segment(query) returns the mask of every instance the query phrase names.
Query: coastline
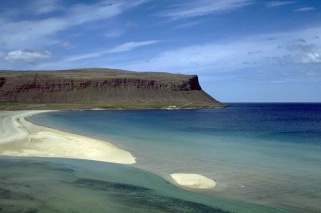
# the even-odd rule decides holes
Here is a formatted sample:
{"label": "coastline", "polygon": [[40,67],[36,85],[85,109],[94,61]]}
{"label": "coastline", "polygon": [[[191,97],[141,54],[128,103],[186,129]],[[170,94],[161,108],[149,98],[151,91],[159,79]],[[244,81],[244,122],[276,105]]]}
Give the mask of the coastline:
{"label": "coastline", "polygon": [[[0,128],[1,132],[0,145],[0,155],[19,157],[48,157],[69,158],[85,160],[90,160],[113,163],[126,164],[132,164],[136,163],[135,157],[131,153],[121,149],[108,142],[81,135],[66,132],[32,123],[25,118],[40,113],[52,112],[54,110],[28,110],[26,111],[2,111],[0,119],[1,119]],[[200,174],[172,173],[174,174],[169,174],[171,178],[169,181],[173,184],[186,188],[204,190],[214,189],[216,182]]]}
{"label": "coastline", "polygon": [[[40,110],[41,111],[4,111],[0,112],[0,157],[16,157],[27,160],[39,157],[44,159],[44,161],[55,159],[60,162],[65,162],[69,162],[93,163],[100,167],[95,167],[95,171],[101,170],[103,165],[108,167],[111,165],[107,162],[115,163],[116,171],[124,166],[120,164],[133,164],[136,162],[134,157],[128,152],[120,149],[105,141],[66,132],[46,127],[29,122],[25,118],[34,114],[49,112]],[[204,202],[210,206],[222,206],[223,208],[237,210],[242,213],[244,209],[251,208],[268,210],[265,212],[270,212],[270,207],[257,206],[254,204],[240,202],[233,200],[221,200],[217,197],[207,196],[203,197],[201,190],[210,190],[215,187],[216,182],[203,176],[197,174],[181,173],[177,173],[169,174],[168,178],[151,172],[146,171],[140,179],[146,188],[150,184],[150,180],[145,180],[145,175],[149,173],[158,177],[157,185],[163,183],[169,187],[173,187],[175,193],[178,186],[183,189],[182,194],[176,197],[185,199],[185,193],[191,189],[193,194],[189,201]],[[114,181],[123,181],[123,177],[116,172],[110,175],[117,177]],[[114,156],[115,152],[126,154],[126,160],[120,158],[120,156]],[[100,175],[97,176],[90,172],[90,178],[97,179],[101,179],[105,177]],[[104,148],[108,148],[112,154],[108,156],[104,153],[100,155]],[[14,135],[15,131],[20,131],[19,135],[13,138],[8,136]],[[7,121],[11,124],[6,126],[5,132],[1,130],[4,129],[2,124],[6,124]],[[138,181],[129,177],[129,183]],[[71,171],[69,167],[65,169],[60,170],[68,172],[67,173]],[[135,166],[128,166],[124,165],[128,168],[136,169]],[[195,199],[195,195],[199,195],[201,200]],[[85,152],[92,152],[93,155],[86,155]],[[89,168],[86,168],[84,174],[87,174]],[[168,194],[172,198],[172,192]],[[3,138],[2,135],[8,135]]]}
{"label": "coastline", "polygon": [[0,128],[2,134],[0,140],[0,155],[23,157],[51,157],[70,158],[100,161],[105,162],[125,164],[132,164],[136,162],[134,157],[128,152],[119,148],[108,142],[66,132],[37,125],[25,120],[25,117],[40,113],[49,112],[51,111],[35,110],[37,111],[5,111],[2,115],[2,120]]}

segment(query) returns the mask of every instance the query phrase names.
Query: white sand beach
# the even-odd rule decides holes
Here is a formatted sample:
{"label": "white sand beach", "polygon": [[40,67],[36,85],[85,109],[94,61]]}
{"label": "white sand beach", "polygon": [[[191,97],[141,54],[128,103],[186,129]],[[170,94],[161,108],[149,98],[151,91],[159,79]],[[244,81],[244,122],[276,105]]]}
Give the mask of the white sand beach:
{"label": "white sand beach", "polygon": [[196,189],[211,189],[215,187],[216,186],[216,182],[204,176],[197,174],[178,173],[173,173],[175,174],[171,174],[171,176],[175,181],[178,184],[185,187]]}
{"label": "white sand beach", "polygon": [[[134,157],[128,152],[119,148],[108,142],[79,135],[69,133],[33,124],[25,120],[26,117],[39,113],[50,112],[43,110],[39,110],[35,111],[6,111],[0,112],[0,155],[9,156],[36,157],[54,157],[82,159],[125,164],[131,164],[136,163],[135,157]],[[189,188],[196,189],[211,189],[215,187],[216,182],[204,176],[197,174],[176,173],[170,175],[178,185]]]}
{"label": "white sand beach", "polygon": [[0,155],[13,156],[52,157],[71,158],[91,160],[116,163],[125,164],[132,164],[136,162],[134,157],[130,153],[115,146],[108,142],[74,134],[69,133],[33,124],[25,120],[25,117],[38,113],[49,112],[47,111],[6,111],[4,112],[0,112]]}

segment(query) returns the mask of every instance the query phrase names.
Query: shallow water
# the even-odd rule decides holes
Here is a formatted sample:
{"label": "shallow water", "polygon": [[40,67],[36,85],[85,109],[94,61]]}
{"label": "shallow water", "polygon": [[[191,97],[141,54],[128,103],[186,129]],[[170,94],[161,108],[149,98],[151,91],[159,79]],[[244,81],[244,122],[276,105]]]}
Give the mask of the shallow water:
{"label": "shallow water", "polygon": [[32,121],[57,128],[107,140],[126,150],[130,151],[137,159],[136,167],[147,170],[169,179],[169,174],[179,172],[204,174],[218,182],[217,187],[213,190],[205,192],[207,196],[214,197],[218,195],[243,200],[249,202],[270,205],[276,205],[300,211],[321,211],[320,199],[321,201],[321,104],[232,104],[232,107],[225,109],[189,110],[139,110],[117,111],[77,111],[57,112],[46,114],[40,114],[32,117]]}
{"label": "shallow water", "polygon": [[217,213],[240,212],[283,212],[276,209],[260,206],[250,205],[245,203],[219,198],[210,198],[197,194],[178,189],[159,177],[144,171],[123,165],[90,161],[65,159],[35,158],[16,158],[0,157],[0,212],[4,212],[8,213],[15,212],[44,212],[48,213],[53,212],[161,212],[210,212]]}

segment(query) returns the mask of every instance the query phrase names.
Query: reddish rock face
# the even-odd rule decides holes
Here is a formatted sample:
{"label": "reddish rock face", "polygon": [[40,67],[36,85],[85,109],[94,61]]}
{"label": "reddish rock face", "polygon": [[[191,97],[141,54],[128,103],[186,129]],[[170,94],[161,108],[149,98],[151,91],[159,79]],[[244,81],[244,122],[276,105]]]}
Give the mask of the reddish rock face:
{"label": "reddish rock face", "polygon": [[204,92],[199,84],[198,77],[194,75],[184,75],[164,73],[146,72],[132,72],[119,70],[105,69],[79,69],[75,70],[55,71],[0,71],[0,101],[17,101],[37,103],[65,103],[85,101],[122,101],[126,100],[147,101],[170,101],[193,102],[201,102],[220,105],[216,100]]}

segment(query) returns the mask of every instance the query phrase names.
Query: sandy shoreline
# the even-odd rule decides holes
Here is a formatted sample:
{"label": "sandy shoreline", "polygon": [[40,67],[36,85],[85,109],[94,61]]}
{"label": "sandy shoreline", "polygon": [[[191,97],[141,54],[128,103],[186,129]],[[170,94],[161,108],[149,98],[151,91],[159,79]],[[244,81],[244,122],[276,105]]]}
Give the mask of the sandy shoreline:
{"label": "sandy shoreline", "polygon": [[134,157],[130,153],[115,146],[108,142],[90,138],[53,129],[36,125],[25,120],[25,117],[38,113],[49,112],[47,111],[8,111],[4,112],[0,112],[0,155],[32,157],[54,157],[71,158],[91,160],[124,164],[132,164],[136,162]]}
{"label": "sandy shoreline", "polygon": [[[124,164],[131,164],[136,163],[135,158],[128,152],[119,148],[108,142],[66,132],[37,125],[27,121],[25,118],[35,114],[49,112],[45,110],[31,110],[27,111],[4,111],[0,112],[0,155],[11,156],[34,157],[55,157],[91,160]],[[212,180],[204,176],[196,174],[175,173],[177,174],[170,174],[175,183],[182,186],[195,189],[211,189],[215,187],[216,183]]]}

